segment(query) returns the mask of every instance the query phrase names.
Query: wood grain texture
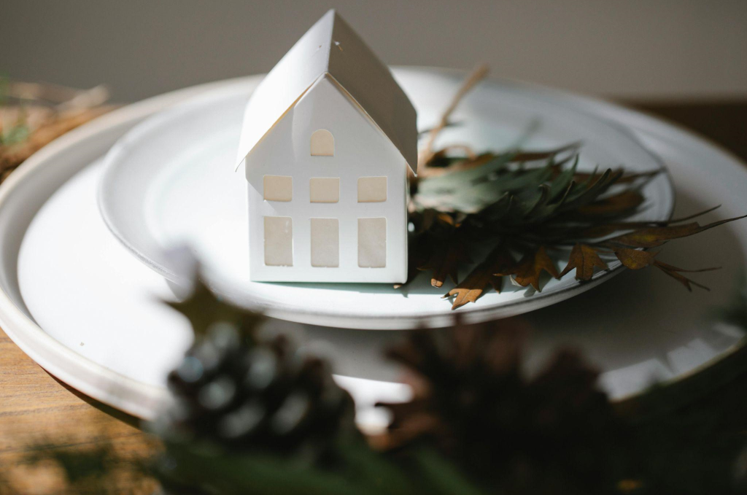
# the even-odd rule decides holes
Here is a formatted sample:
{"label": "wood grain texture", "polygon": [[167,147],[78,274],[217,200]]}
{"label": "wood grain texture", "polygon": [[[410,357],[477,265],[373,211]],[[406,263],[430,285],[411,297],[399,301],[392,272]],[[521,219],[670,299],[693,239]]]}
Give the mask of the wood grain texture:
{"label": "wood grain texture", "polygon": [[[61,493],[59,473],[50,468],[41,472],[24,467],[22,461],[39,443],[55,443],[70,449],[94,448],[111,441],[118,451],[125,455],[144,456],[156,452],[159,447],[157,442],[139,429],[137,419],[113,410],[85,397],[53,378],[29,358],[0,330],[0,476],[14,484],[8,493],[31,494]],[[745,157],[745,101],[726,104],[696,103],[692,104],[650,103],[640,105],[651,113],[660,113],[705,134],[740,157]],[[152,493],[154,484],[133,482],[123,489],[122,493]],[[735,394],[744,394],[745,380],[743,376],[735,388]]]}
{"label": "wood grain texture", "polygon": [[[155,452],[158,447],[157,442],[139,429],[137,419],[95,402],[53,378],[26,355],[0,329],[0,475],[5,481],[7,493],[32,494],[60,493],[61,480],[58,472],[50,468],[32,469],[24,465],[24,459],[40,444],[51,444],[70,449],[85,449],[97,447],[111,440],[118,454],[140,457]],[[127,489],[127,493],[152,493],[154,487],[151,482],[140,487],[138,482]]]}

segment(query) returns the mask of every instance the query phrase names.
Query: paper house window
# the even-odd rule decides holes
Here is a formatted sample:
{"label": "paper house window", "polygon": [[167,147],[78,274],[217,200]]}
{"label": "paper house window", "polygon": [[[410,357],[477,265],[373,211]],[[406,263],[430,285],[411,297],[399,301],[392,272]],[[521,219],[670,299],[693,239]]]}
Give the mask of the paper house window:
{"label": "paper house window", "polygon": [[336,203],[339,201],[340,187],[340,178],[310,178],[310,201],[313,203]]}
{"label": "paper house window", "polygon": [[382,268],[386,267],[386,218],[360,218],[358,221],[358,266],[364,268]]}
{"label": "paper house window", "polygon": [[339,267],[339,224],[338,219],[322,218],[311,218],[311,263],[313,267]]}
{"label": "paper house window", "polygon": [[358,179],[358,203],[379,202],[385,202],[387,199],[387,177],[362,177]]}
{"label": "paper house window", "polygon": [[264,217],[264,257],[265,265],[270,266],[293,266],[293,243],[292,220],[290,217]]}
{"label": "paper house window", "polygon": [[334,138],[331,132],[325,129],[318,129],[311,136],[311,142],[310,147],[312,156],[334,156],[335,145],[334,144]]}
{"label": "paper house window", "polygon": [[292,200],[292,177],[288,176],[279,176],[265,175],[263,178],[263,195],[265,200],[270,201],[275,201],[288,202]]}

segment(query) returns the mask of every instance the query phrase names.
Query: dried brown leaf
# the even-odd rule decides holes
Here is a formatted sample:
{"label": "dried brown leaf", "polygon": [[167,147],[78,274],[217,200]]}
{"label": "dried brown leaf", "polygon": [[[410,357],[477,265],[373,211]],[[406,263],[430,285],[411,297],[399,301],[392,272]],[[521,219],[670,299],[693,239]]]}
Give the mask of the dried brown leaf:
{"label": "dried brown leaf", "polygon": [[628,222],[624,221],[611,223],[596,224],[586,228],[578,232],[571,232],[575,237],[588,238],[596,238],[603,237],[621,231],[649,228],[662,227],[690,220],[706,214],[718,209],[721,205],[713,207],[685,217],[662,221],[640,222]]}
{"label": "dried brown leaf", "polygon": [[503,246],[498,246],[488,255],[485,260],[475,267],[466,278],[444,296],[445,298],[454,296],[452,310],[456,309],[470,302],[476,302],[483,294],[486,287],[490,284],[496,292],[501,292],[501,276],[495,275],[498,272],[511,270],[515,263],[514,259],[511,255]]}
{"label": "dried brown leaf", "polygon": [[746,217],[742,216],[718,221],[702,226],[697,222],[681,225],[647,228],[641,230],[637,230],[611,239],[611,241],[620,244],[631,247],[655,247],[660,246],[668,241],[673,239],[691,236],[729,222]]}
{"label": "dried brown leaf", "polygon": [[548,255],[544,246],[540,246],[534,253],[527,254],[515,267],[509,270],[497,272],[495,275],[500,276],[505,276],[512,275],[514,282],[523,287],[530,285],[537,291],[541,292],[539,278],[543,271],[548,273],[555,278],[559,278],[559,274],[554,264]]}
{"label": "dried brown leaf", "polygon": [[714,267],[694,270],[682,269],[656,260],[653,265],[658,268],[666,274],[678,281],[690,291],[692,291],[691,284],[705,290],[710,291],[708,287],[698,283],[681,274],[684,272],[696,273],[701,272],[712,271],[720,268],[718,267]]}
{"label": "dried brown leaf", "polygon": [[607,264],[599,256],[596,249],[586,244],[582,244],[576,243],[570,254],[569,262],[561,273],[561,277],[573,270],[576,270],[575,277],[578,280],[587,281],[591,279],[594,273],[595,266],[603,270],[608,268]]}
{"label": "dried brown leaf", "polygon": [[646,251],[627,248],[618,248],[614,250],[616,256],[626,268],[633,270],[637,270],[651,265],[655,263],[655,258],[658,253],[650,251]]}

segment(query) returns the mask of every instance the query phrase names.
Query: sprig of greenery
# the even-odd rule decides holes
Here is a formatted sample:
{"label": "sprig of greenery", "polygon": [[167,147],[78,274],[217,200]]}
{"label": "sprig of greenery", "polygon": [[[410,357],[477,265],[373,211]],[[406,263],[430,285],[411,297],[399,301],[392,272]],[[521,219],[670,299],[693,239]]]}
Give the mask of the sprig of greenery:
{"label": "sprig of greenery", "polygon": [[[707,271],[715,268],[693,270],[676,267],[656,259],[657,253],[646,249],[661,246],[672,240],[690,236],[743,217],[738,217],[703,225],[692,221],[695,217],[711,212],[714,208],[686,218],[655,221],[633,221],[632,217],[641,211],[645,201],[641,191],[661,170],[632,173],[623,168],[583,172],[578,169],[581,142],[547,150],[526,150],[522,145],[532,133],[531,127],[516,145],[506,151],[474,153],[468,146],[452,145],[437,151],[424,148],[419,165],[419,177],[413,181],[409,219],[414,228],[410,239],[409,282],[421,271],[431,271],[431,285],[440,288],[449,277],[455,285],[445,295],[456,309],[481,297],[489,285],[498,292],[502,290],[504,278],[510,278],[513,284],[542,291],[541,274],[546,273],[557,279],[572,271],[578,281],[590,281],[598,271],[609,269],[610,263],[617,260],[628,270],[653,266],[691,290],[693,286],[709,290],[683,273]],[[447,123],[446,117],[458,104],[455,98],[438,126],[429,132],[429,146]],[[567,261],[562,271],[554,265],[565,257]],[[471,75],[465,84],[474,85],[477,79]],[[458,97],[467,93],[461,88]]]}
{"label": "sprig of greenery", "polygon": [[[19,106],[19,114],[15,122],[8,125],[4,122],[0,122],[0,146],[8,146],[24,142],[30,137],[30,129],[27,124],[27,115],[23,106]],[[0,108],[7,104],[10,82],[8,77],[0,76]]]}

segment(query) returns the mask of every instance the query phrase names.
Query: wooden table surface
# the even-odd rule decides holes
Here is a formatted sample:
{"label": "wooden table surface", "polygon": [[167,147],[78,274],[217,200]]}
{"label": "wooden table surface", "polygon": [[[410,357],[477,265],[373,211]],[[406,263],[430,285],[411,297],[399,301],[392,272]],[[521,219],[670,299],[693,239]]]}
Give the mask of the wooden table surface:
{"label": "wooden table surface", "polygon": [[[42,478],[29,468],[20,467],[20,460],[37,444],[51,442],[73,448],[85,448],[95,446],[112,439],[120,451],[137,454],[145,454],[155,448],[151,439],[137,427],[138,421],[134,418],[113,410],[84,396],[52,377],[28,357],[0,330],[0,477],[10,478],[23,493],[56,493],[57,478],[53,474]],[[629,103],[629,105],[688,127],[708,137],[744,160],[746,156],[746,101],[727,101],[722,102],[666,103]],[[152,487],[127,490],[132,493],[151,493]],[[741,384],[739,393],[745,393],[745,386]]]}

